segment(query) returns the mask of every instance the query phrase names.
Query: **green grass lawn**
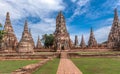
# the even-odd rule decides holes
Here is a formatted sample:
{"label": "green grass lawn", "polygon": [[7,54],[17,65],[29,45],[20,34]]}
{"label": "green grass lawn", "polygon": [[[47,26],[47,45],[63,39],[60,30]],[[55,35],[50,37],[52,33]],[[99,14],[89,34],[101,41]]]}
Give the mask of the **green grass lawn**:
{"label": "green grass lawn", "polygon": [[59,59],[54,59],[48,62],[36,71],[32,74],[56,74],[58,67],[59,63]]}
{"label": "green grass lawn", "polygon": [[15,70],[27,65],[30,64],[39,62],[41,60],[2,60],[4,61],[0,61],[0,74],[10,73]]}
{"label": "green grass lawn", "polygon": [[90,57],[86,58],[88,57],[84,58],[86,57],[83,57],[79,58],[72,58],[72,60],[75,64],[83,73],[84,74],[120,74],[120,58],[107,58],[93,57],[95,58]]}

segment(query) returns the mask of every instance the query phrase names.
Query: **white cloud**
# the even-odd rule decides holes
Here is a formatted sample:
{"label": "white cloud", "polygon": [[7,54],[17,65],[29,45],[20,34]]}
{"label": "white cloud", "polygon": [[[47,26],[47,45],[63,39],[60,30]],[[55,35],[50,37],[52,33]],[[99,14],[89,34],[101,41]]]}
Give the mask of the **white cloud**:
{"label": "white cloud", "polygon": [[77,0],[71,0],[71,2],[75,3]]}
{"label": "white cloud", "polygon": [[[20,40],[22,32],[23,32],[23,28],[24,22],[20,22],[17,20],[23,20],[30,16],[33,17],[39,17],[41,21],[35,24],[34,24],[30,22],[28,22],[29,24],[29,26],[32,30],[33,36],[35,40],[38,38],[36,38],[38,34],[42,35],[44,33],[52,33],[55,27],[55,17],[53,20],[53,17],[51,17],[54,12],[59,12],[57,11],[63,10],[65,9],[65,5],[62,0],[0,0],[0,22],[4,24],[5,20],[6,12],[10,12],[10,14],[13,25],[14,30],[17,36],[18,40]],[[17,21],[19,22],[16,22]]]}
{"label": "white cloud", "polygon": [[77,5],[81,7],[82,6],[86,5],[89,1],[90,0],[79,0],[77,3]]}
{"label": "white cloud", "polygon": [[49,13],[52,13],[54,11],[63,10],[64,8],[64,2],[63,4],[62,0],[56,0],[58,1],[54,0],[26,0],[28,1],[22,0],[16,0],[18,1],[14,0],[2,0],[4,1],[0,0],[0,8],[1,6],[0,15],[3,16],[4,16],[8,10],[11,14],[12,21],[13,20],[20,19],[26,17],[30,15],[33,16],[40,16],[38,17],[43,18],[50,15]]}
{"label": "white cloud", "polygon": [[[88,7],[88,5],[86,4],[88,4],[90,0],[80,0],[76,2],[76,4],[77,8],[75,9],[73,14],[69,19],[70,22],[75,16],[80,15],[86,12]],[[85,6],[85,8],[81,8],[84,6]]]}
{"label": "white cloud", "polygon": [[96,39],[98,42],[99,43],[103,43],[101,42],[107,41],[108,37],[111,27],[112,26],[106,26],[104,27],[99,29],[95,31],[95,35]]}

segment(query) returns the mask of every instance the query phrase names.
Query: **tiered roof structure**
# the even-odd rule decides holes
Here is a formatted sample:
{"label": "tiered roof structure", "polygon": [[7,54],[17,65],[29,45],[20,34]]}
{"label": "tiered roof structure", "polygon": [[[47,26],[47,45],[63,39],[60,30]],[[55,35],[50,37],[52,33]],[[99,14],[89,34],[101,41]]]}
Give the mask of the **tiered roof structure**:
{"label": "tiered roof structure", "polygon": [[6,19],[4,27],[5,34],[3,40],[4,40],[3,45],[4,43],[4,48],[6,51],[10,51],[15,50],[18,43],[16,36],[15,36],[13,28],[11,22],[9,12],[7,12],[6,17]]}
{"label": "tiered roof structure", "polygon": [[116,48],[120,47],[119,45],[120,41],[120,24],[118,16],[117,9],[115,9],[114,12],[114,18],[111,30],[109,34],[107,45],[108,48]]}
{"label": "tiered roof structure", "polygon": [[97,46],[97,42],[94,35],[92,28],[91,27],[90,35],[88,43],[88,48],[96,48]]}
{"label": "tiered roof structure", "polygon": [[56,19],[56,29],[54,33],[55,37],[54,45],[56,50],[58,51],[65,50],[69,50],[70,48],[71,41],[69,36],[69,32],[68,34],[66,27],[65,19],[61,11],[60,11]]}
{"label": "tiered roof structure", "polygon": [[31,37],[29,32],[28,29],[28,25],[27,21],[25,21],[24,30],[22,34],[22,37],[18,45],[18,52],[34,52],[33,48],[34,48],[32,44],[34,43],[30,43],[33,41],[31,41]]}

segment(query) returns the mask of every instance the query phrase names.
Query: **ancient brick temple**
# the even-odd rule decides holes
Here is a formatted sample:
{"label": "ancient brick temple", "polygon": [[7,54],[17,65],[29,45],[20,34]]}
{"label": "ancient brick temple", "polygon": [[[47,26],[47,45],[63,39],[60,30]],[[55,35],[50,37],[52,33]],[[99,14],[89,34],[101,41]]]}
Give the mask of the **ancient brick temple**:
{"label": "ancient brick temple", "polygon": [[107,45],[108,48],[119,48],[120,47],[119,43],[120,45],[120,24],[118,16],[117,9],[115,9],[114,12],[114,18],[111,30],[109,34]]}
{"label": "ancient brick temple", "polygon": [[13,26],[12,28],[10,17],[9,12],[7,12],[6,17],[6,19],[4,27],[5,34],[3,40],[3,47],[2,48],[6,51],[15,51],[16,49],[16,47],[18,43],[17,39],[14,33]]}
{"label": "ancient brick temple", "polygon": [[27,21],[25,21],[24,30],[22,34],[22,37],[18,45],[18,52],[34,52],[33,47],[34,49],[33,43],[31,43],[32,41],[31,42],[31,37],[29,32],[28,29],[28,25]]}
{"label": "ancient brick temple", "polygon": [[54,43],[55,50],[59,51],[64,50],[69,50],[70,49],[71,41],[69,36],[69,32],[68,34],[66,27],[65,19],[61,11],[60,11],[56,19],[56,29],[54,33],[55,38]]}
{"label": "ancient brick temple", "polygon": [[76,35],[75,37],[74,46],[77,47],[78,47],[78,36]]}
{"label": "ancient brick temple", "polygon": [[91,27],[90,35],[88,43],[88,48],[96,48],[97,46],[97,42],[94,36],[94,34],[92,29]]}
{"label": "ancient brick temple", "polygon": [[86,45],[84,40],[84,36],[82,35],[80,46],[82,48],[86,48]]}
{"label": "ancient brick temple", "polygon": [[39,35],[38,38],[36,46],[37,50],[38,49],[42,48],[42,44],[41,43]]}

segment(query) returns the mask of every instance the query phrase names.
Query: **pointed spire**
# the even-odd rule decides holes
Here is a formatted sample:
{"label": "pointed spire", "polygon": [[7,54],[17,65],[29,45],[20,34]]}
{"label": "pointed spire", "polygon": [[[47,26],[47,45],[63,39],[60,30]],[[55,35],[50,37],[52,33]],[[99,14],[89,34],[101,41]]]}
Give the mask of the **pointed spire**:
{"label": "pointed spire", "polygon": [[28,31],[28,24],[27,20],[25,20],[24,31]]}
{"label": "pointed spire", "polygon": [[38,49],[42,48],[42,46],[39,35],[38,34],[38,38],[36,48]]}
{"label": "pointed spire", "polygon": [[92,28],[91,29],[90,35],[88,43],[88,47],[97,47],[97,42],[94,36],[94,34]]}
{"label": "pointed spire", "polygon": [[57,14],[61,16],[62,14],[63,16],[62,12],[63,11],[61,11]]}
{"label": "pointed spire", "polygon": [[117,8],[115,8],[114,13],[114,21],[119,21]]}
{"label": "pointed spire", "polygon": [[81,43],[80,44],[81,48],[85,48],[86,46],[84,39],[84,36],[82,34]]}
{"label": "pointed spire", "polygon": [[58,14],[57,18],[59,18],[64,19],[64,15],[63,15],[61,10]]}
{"label": "pointed spire", "polygon": [[90,34],[93,35],[93,30],[91,26]]}
{"label": "pointed spire", "polygon": [[11,25],[11,22],[9,12],[7,12],[6,17],[5,25],[6,24]]}
{"label": "pointed spire", "polygon": [[6,17],[5,26],[4,24],[4,29],[6,32],[10,32],[13,33],[14,31],[13,30],[13,26],[12,28],[10,17],[9,12],[7,12]]}

